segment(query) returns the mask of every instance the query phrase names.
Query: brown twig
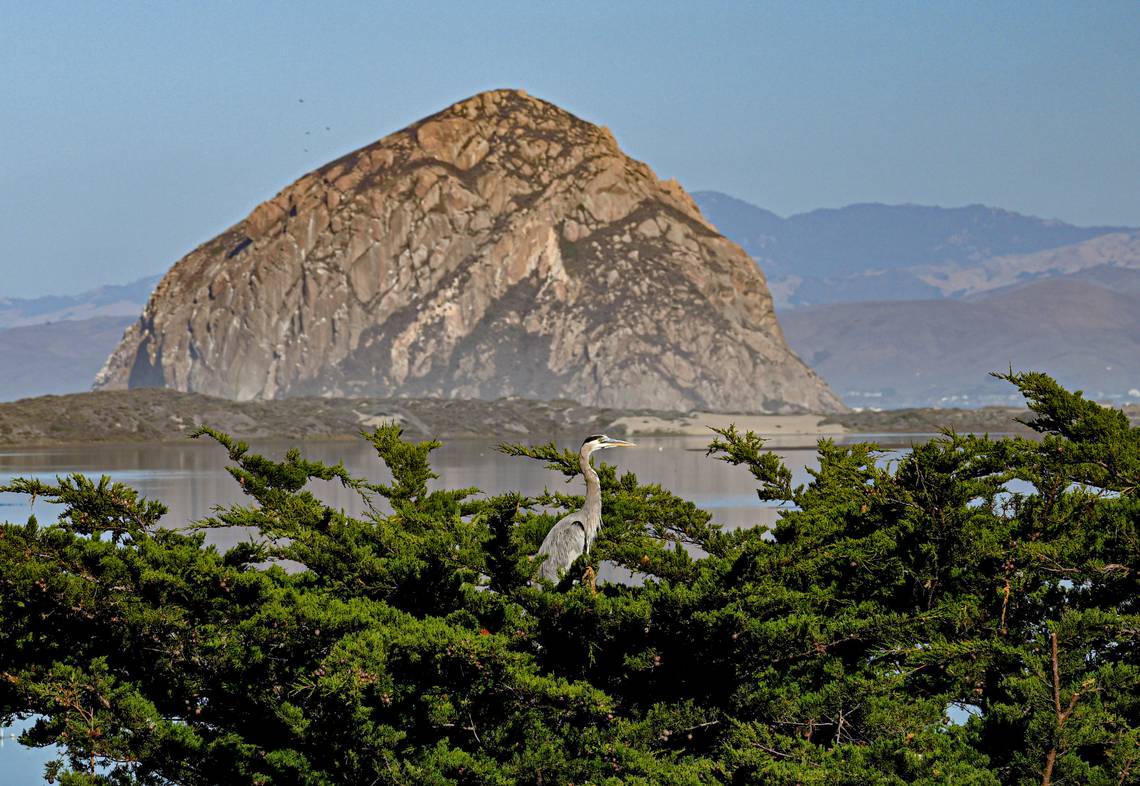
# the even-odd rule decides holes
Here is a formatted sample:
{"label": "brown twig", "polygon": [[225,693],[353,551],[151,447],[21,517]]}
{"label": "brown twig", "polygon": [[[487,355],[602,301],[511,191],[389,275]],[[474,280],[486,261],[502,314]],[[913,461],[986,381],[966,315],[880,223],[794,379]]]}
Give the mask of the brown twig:
{"label": "brown twig", "polygon": [[1011,592],[1011,584],[1007,575],[1004,582],[1003,602],[1001,611],[1000,626],[1000,631],[1003,636],[1007,635],[1008,631],[1006,622],[1008,606]]}
{"label": "brown twig", "polygon": [[592,566],[587,565],[582,577],[582,582],[586,585],[590,592],[591,596],[596,596],[597,592],[596,583],[596,574]]}
{"label": "brown twig", "polygon": [[[1057,638],[1055,632],[1050,632],[1052,679],[1052,693],[1054,708],[1058,723],[1058,738],[1061,724],[1062,725],[1059,686],[1059,671]],[[1046,757],[1043,775],[1042,786],[1050,786],[1052,779],[1052,773],[1057,754],[1057,742],[1055,741],[1048,751]]]}
{"label": "brown twig", "polygon": [[1131,769],[1137,758],[1133,757],[1128,759],[1121,771],[1120,777],[1118,780],[1117,786],[1123,786],[1123,785],[1127,779]]}
{"label": "brown twig", "polygon": [[784,759],[793,758],[793,754],[787,753],[767,746],[754,741],[753,745],[758,748],[779,759]]}
{"label": "brown twig", "polygon": [[1056,632],[1050,632],[1050,642],[1052,681],[1052,695],[1056,722],[1056,733],[1054,742],[1047,753],[1043,775],[1042,786],[1050,786],[1052,779],[1052,774],[1065,724],[1073,712],[1083,691],[1073,691],[1066,708],[1061,707],[1058,644]]}
{"label": "brown twig", "polygon": [[678,734],[688,733],[696,730],[718,725],[722,722],[719,720],[713,720],[694,725],[677,731]]}

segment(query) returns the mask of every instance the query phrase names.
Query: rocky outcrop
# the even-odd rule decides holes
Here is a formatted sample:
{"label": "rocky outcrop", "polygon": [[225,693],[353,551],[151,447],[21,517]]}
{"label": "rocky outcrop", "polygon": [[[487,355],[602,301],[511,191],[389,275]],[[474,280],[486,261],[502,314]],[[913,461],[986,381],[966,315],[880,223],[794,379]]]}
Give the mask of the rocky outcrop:
{"label": "rocky outcrop", "polygon": [[611,133],[518,90],[482,93],[307,175],[255,210],[242,222],[192,252],[171,269],[96,380],[95,388],[166,387],[241,400],[299,395],[571,398],[595,406],[747,411],[843,409],[835,394],[786,347],[763,276],[746,253],[715,231],[678,183],[659,181],[648,166],[623,155]]}

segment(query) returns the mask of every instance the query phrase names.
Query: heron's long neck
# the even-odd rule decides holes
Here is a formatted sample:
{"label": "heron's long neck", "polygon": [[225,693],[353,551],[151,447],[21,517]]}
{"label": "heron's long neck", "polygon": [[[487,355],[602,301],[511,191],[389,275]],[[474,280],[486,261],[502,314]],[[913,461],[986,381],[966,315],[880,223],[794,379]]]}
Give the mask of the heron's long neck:
{"label": "heron's long neck", "polygon": [[591,465],[589,459],[590,455],[584,448],[579,455],[581,469],[585,478],[586,486],[586,493],[583,511],[586,524],[587,541],[592,541],[601,523],[601,496],[599,479],[597,473]]}

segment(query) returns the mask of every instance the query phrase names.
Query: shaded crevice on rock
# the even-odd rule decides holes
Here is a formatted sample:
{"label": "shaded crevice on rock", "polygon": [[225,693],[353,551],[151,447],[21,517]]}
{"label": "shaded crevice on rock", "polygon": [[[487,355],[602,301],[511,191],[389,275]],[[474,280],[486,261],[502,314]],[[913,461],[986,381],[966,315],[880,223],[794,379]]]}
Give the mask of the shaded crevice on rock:
{"label": "shaded crevice on rock", "polygon": [[153,360],[150,353],[152,340],[148,337],[139,344],[130,371],[129,388],[161,388],[166,386],[162,366],[160,353]]}

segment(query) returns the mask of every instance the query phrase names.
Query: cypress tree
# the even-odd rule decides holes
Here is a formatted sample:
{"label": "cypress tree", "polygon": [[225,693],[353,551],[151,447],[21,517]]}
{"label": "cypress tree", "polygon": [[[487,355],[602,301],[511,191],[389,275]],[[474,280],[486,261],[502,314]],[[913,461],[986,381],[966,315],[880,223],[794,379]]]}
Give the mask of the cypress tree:
{"label": "cypress tree", "polygon": [[[64,507],[56,522],[0,526],[0,720],[35,716],[22,742],[60,748],[46,775],[65,784],[704,784],[1124,784],[1139,781],[1140,739],[1140,431],[1121,413],[1064,390],[1044,374],[1009,374],[1029,403],[1036,440],[945,433],[894,460],[873,444],[819,443],[819,469],[800,487],[757,435],[723,428],[709,447],[710,456],[752,472],[761,499],[785,503],[776,527],[724,532],[691,502],[602,464],[604,524],[594,547],[555,592],[535,585],[533,554],[553,521],[582,500],[568,494],[478,496],[475,489],[432,489],[431,453],[439,442],[408,442],[394,424],[365,435],[392,474],[391,484],[372,484],[292,451],[276,462],[219,432],[201,430],[229,453],[231,474],[248,497],[181,532],[158,527],[164,508],[122,484],[70,475],[54,481],[15,480],[2,490],[43,497]],[[370,513],[357,519],[322,503],[307,487],[312,479],[336,481],[364,496]],[[537,460],[569,478],[579,471],[573,452],[547,446],[502,445],[506,456]],[[587,564],[614,563],[638,577],[637,583],[602,583],[595,592],[575,581]],[[223,552],[205,543],[205,530],[249,527],[251,539]]]}

